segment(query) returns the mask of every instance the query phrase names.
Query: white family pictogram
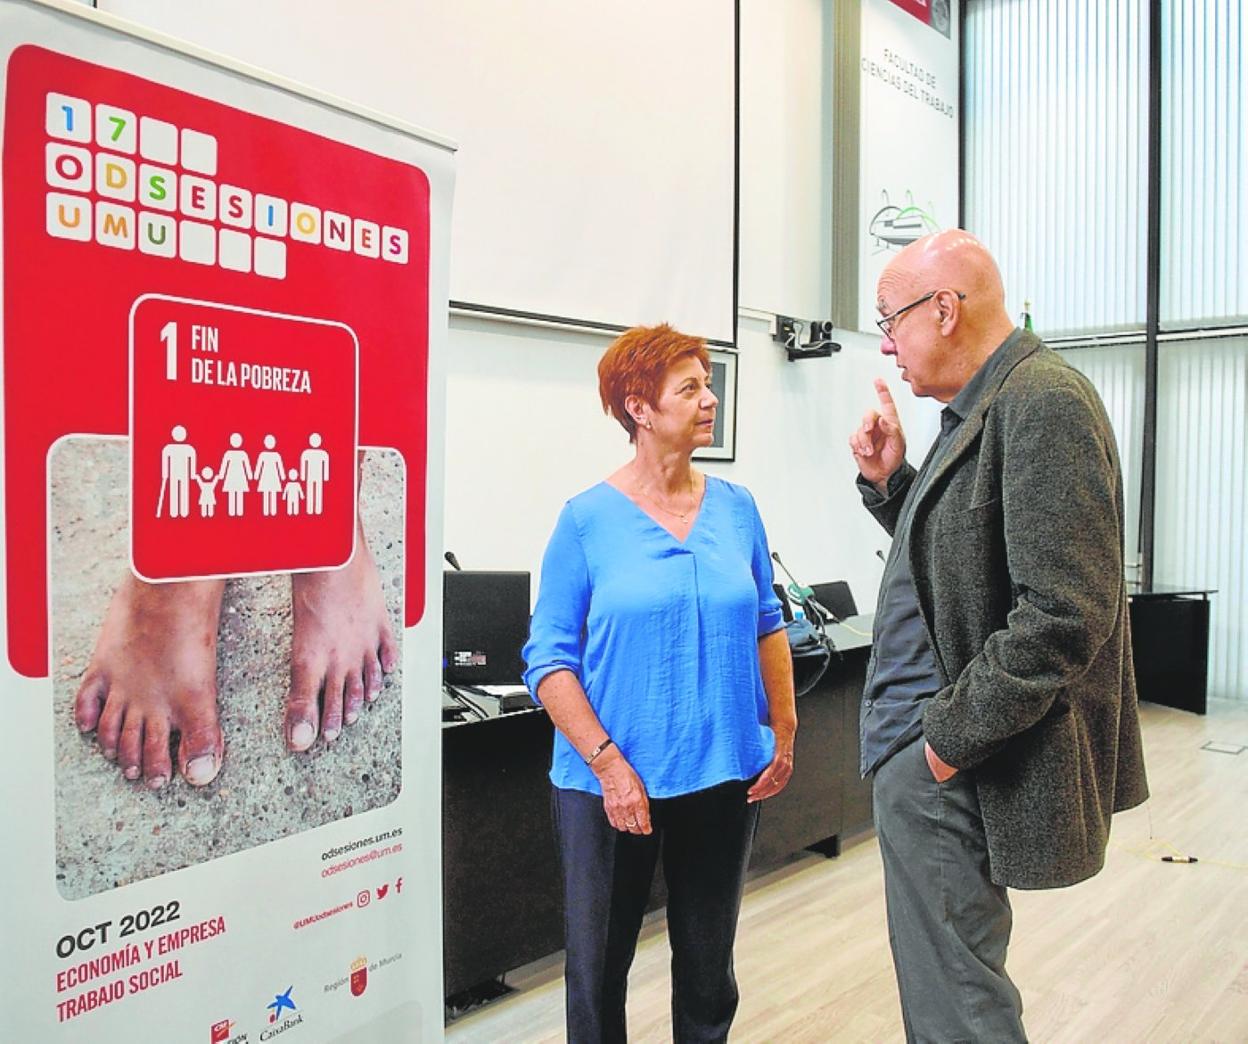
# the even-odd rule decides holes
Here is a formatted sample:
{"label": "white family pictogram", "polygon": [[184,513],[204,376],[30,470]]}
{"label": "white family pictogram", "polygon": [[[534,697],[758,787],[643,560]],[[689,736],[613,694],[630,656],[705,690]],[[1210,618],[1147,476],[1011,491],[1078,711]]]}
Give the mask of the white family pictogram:
{"label": "white family pictogram", "polygon": [[189,517],[192,482],[199,487],[197,504],[202,518],[215,517],[218,490],[227,497],[227,512],[230,517],[242,517],[245,512],[245,496],[253,491],[261,494],[261,511],[266,518],[279,514],[279,499],[284,502],[286,516],[323,514],[323,490],[330,477],[330,458],[318,433],[310,434],[307,447],[300,452],[298,468],[286,466],[272,434],[264,435],[263,448],[253,461],[244,446],[243,436],[236,432],[229,439],[230,448],[225,451],[216,470],[206,465],[200,468],[196,448],[187,442],[188,432],[182,424],[171,429],[171,441],[161,451],[161,485],[156,511],[158,519],[165,511],[170,518]]}

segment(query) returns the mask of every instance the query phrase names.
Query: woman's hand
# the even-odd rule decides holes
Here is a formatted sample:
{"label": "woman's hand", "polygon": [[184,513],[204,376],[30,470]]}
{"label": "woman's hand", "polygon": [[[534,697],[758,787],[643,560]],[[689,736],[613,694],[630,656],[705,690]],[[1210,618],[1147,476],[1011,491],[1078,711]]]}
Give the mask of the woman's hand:
{"label": "woman's hand", "polygon": [[648,797],[643,782],[617,747],[612,746],[596,758],[591,768],[602,787],[604,811],[612,827],[622,832],[647,835],[652,832]]}
{"label": "woman's hand", "polygon": [[583,758],[593,758],[588,765],[602,786],[604,811],[612,827],[623,832],[642,834],[652,834],[648,796],[642,781],[616,745],[605,743],[610,738],[590,705],[578,678],[571,670],[563,669],[547,675],[539,684],[537,695],[553,722]]}
{"label": "woman's hand", "polygon": [[781,792],[788,783],[793,773],[794,741],[798,722],[797,718],[791,654],[785,632],[782,628],[759,638],[759,654],[760,670],[768,702],[769,722],[775,738],[775,749],[772,761],[763,771],[747,792],[747,801],[752,803],[770,798]]}
{"label": "woman's hand", "polygon": [[795,722],[792,726],[782,725],[773,725],[776,743],[773,758],[771,762],[747,792],[747,802],[751,803],[764,800],[778,794],[786,787],[792,776],[794,769],[794,740],[796,728]]}

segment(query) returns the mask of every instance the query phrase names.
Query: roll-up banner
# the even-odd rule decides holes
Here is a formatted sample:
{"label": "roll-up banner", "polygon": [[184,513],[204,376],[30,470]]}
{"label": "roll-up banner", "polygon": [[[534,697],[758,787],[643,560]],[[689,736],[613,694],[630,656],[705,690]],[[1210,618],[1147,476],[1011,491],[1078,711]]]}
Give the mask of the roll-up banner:
{"label": "roll-up banner", "polygon": [[303,1042],[441,1039],[441,974],[439,674],[443,376],[453,149],[442,139],[69,3],[9,0],[0,9],[2,81],[3,521],[0,791],[3,795],[2,1041]]}
{"label": "roll-up banner", "polygon": [[859,308],[859,329],[875,335],[877,279],[890,259],[906,245],[930,233],[958,226],[958,157],[959,25],[958,4],[947,0],[861,0],[861,88]]}

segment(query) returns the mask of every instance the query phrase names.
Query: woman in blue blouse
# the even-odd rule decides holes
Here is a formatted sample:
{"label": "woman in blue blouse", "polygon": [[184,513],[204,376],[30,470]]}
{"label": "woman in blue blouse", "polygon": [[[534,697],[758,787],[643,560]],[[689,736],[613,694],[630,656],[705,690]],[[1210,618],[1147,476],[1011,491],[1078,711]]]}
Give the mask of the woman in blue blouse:
{"label": "woman in blue blouse", "polygon": [[564,505],[544,556],[540,591],[525,652],[526,684],[557,726],[551,774],[565,890],[567,1034],[572,1043],[626,1040],[626,981],[657,859],[662,851],[672,963],[673,1034],[676,1041],[726,1040],[738,999],[731,950],[760,801],[778,794],[791,778],[796,717],[791,664],[764,531],[754,501],[745,488],[701,474],[690,465],[693,451],[712,442],[717,400],[711,389],[705,343],[664,326],[630,329],[612,344],[598,365],[603,407],[625,428],[636,452],[632,461]]}

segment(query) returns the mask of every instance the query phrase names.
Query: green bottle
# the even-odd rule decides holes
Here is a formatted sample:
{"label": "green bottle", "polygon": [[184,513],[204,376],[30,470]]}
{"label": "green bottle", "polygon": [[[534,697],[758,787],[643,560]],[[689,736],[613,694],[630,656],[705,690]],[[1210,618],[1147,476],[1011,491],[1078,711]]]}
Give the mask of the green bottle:
{"label": "green bottle", "polygon": [[1024,307],[1021,318],[1021,325],[1023,329],[1030,332],[1034,330],[1030,310],[1031,305],[1029,300],[1025,300]]}

